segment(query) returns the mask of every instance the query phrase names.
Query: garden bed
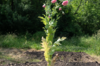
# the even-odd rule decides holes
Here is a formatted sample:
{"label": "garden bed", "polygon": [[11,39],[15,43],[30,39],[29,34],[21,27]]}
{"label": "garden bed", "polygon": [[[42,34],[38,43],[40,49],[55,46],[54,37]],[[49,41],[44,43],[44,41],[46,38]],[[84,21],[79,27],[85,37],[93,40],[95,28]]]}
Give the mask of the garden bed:
{"label": "garden bed", "polygon": [[[20,49],[0,49],[0,66],[47,66],[46,61],[45,61],[43,53],[45,53],[43,51],[39,51],[31,49],[26,50]],[[100,66],[100,64],[98,60],[98,59],[95,58],[90,56],[90,55],[87,54],[83,52],[55,52],[53,56],[55,56],[55,54],[58,54],[59,57],[56,59],[55,66]]]}

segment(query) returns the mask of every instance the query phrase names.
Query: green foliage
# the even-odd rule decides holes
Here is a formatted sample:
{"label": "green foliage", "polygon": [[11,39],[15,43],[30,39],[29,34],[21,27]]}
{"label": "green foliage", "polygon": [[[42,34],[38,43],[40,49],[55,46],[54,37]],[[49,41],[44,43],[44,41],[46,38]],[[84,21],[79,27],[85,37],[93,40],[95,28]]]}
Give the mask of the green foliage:
{"label": "green foliage", "polygon": [[[100,7],[99,2],[100,4],[99,0],[95,0],[97,1],[93,0],[92,1],[90,0],[86,0],[88,1],[83,0],[81,5],[80,8],[77,13],[80,13],[76,15],[78,16],[75,17],[77,17],[77,21],[80,21],[77,23],[79,23],[82,29],[82,32],[86,34],[88,33],[90,35],[94,33],[99,29],[100,29],[98,25],[99,25],[100,20],[97,18],[100,16],[99,13],[100,15],[100,10],[97,10],[100,8],[99,5]],[[94,6],[94,4],[95,4],[95,5]]]}
{"label": "green foliage", "polygon": [[[56,49],[53,51],[59,51],[74,52],[85,52],[89,54],[100,55],[100,30],[97,34],[97,35],[88,36],[74,37],[73,37],[62,42],[61,43],[62,45],[57,47],[53,47]],[[27,49],[31,48],[39,50],[42,48],[40,44],[41,42],[42,41],[36,41],[37,40],[38,40],[38,38],[36,38],[36,40],[35,39],[35,37],[33,35],[35,34],[31,35],[32,36],[34,37],[29,37],[32,39],[28,40],[30,39],[25,39],[25,35],[23,36],[19,36],[12,34],[8,34],[6,35],[0,35],[0,47],[3,48],[22,48]],[[38,36],[41,34],[38,33],[34,35],[36,35]],[[41,38],[40,36],[39,39],[40,40]],[[55,38],[54,40],[56,40]]]}
{"label": "green foliage", "polygon": [[[34,0],[1,0],[0,5],[0,29],[1,33],[4,33],[2,34],[10,32],[13,33],[24,33],[24,35],[26,31],[31,32],[29,33],[34,33],[40,30],[42,30],[42,28],[40,28],[44,25],[38,20],[38,15],[42,14],[43,13],[42,9],[43,10],[41,6],[43,2],[43,0],[42,1]],[[37,3],[39,3],[39,4],[37,8]]]}
{"label": "green foliage", "polygon": [[34,40],[35,41],[40,42],[41,41],[41,37],[46,37],[46,36],[45,32],[41,31],[37,31],[39,32],[34,33],[32,37]]}
{"label": "green foliage", "polygon": [[94,33],[96,33],[97,30],[100,29],[99,24],[100,26],[100,21],[99,16],[100,18],[100,12],[99,8],[100,4],[99,5],[100,1],[98,0],[95,1],[95,0],[90,1],[92,0],[70,0],[69,3],[71,3],[67,5],[63,10],[65,11],[65,15],[61,16],[61,18],[58,23],[58,26],[56,26],[60,28],[57,29],[56,35],[59,36],[57,35],[70,37],[74,36],[78,36],[86,34],[91,35]]}
{"label": "green foliage", "polygon": [[99,53],[100,49],[100,33],[96,34],[98,35],[87,36],[89,35],[85,36],[77,37],[73,37],[69,39],[65,40],[67,41],[62,42],[62,45],[57,47],[56,46],[56,51],[60,51],[73,52],[84,52],[89,54],[100,55],[100,51]]}
{"label": "green foliage", "polygon": [[[55,4],[57,3],[53,4],[55,6],[52,7],[52,3],[49,1],[48,1],[44,4],[46,4],[46,7],[43,9],[45,9],[45,13],[46,13],[43,17],[39,16],[39,17],[43,23],[45,25],[44,30],[46,34],[46,39],[42,37],[42,43],[41,43],[44,50],[44,53],[45,59],[47,62],[47,66],[51,66],[55,65],[53,63],[55,62],[52,62],[52,55],[54,54],[55,50],[55,48],[53,47],[56,47],[57,44],[59,44],[59,42],[64,40],[66,38],[62,38],[60,39],[59,37],[59,40],[53,44],[53,40],[56,29],[55,27],[57,26],[57,20],[59,19],[59,15],[57,13],[58,5],[57,4],[59,3]],[[55,16],[57,15],[57,16],[55,19],[54,16]],[[54,46],[54,45],[55,45],[56,46]],[[52,65],[52,64],[53,64],[54,65]]]}
{"label": "green foliage", "polygon": [[[27,35],[22,35],[18,36],[14,34],[8,34],[6,35],[0,35],[0,47],[5,48],[21,48],[26,49],[33,48],[38,50],[41,49],[40,42],[41,41],[37,41],[33,40],[35,39],[35,37],[31,35],[30,39],[27,38],[29,37],[27,33]],[[38,40],[37,37],[36,39]],[[38,35],[39,37],[39,34]]]}
{"label": "green foliage", "polygon": [[[44,26],[40,21],[38,18],[38,16],[42,16],[40,15],[44,13],[44,11],[42,7],[43,4],[45,0],[40,0],[42,1],[38,0],[0,0],[0,33],[2,33],[2,34],[10,32],[11,33],[16,33],[16,34],[20,33],[24,33],[24,34],[28,31],[30,33],[37,33],[35,32],[40,31],[44,29],[40,28]],[[61,17],[58,22],[57,27],[58,27],[57,29],[56,36],[65,36],[69,37],[82,35],[87,34],[91,35],[97,31],[99,28],[100,30],[100,18],[99,20],[100,14],[100,1],[98,0],[69,0],[69,4],[65,7],[61,7],[63,8],[61,9],[65,11],[65,15],[61,16],[59,17]],[[60,3],[65,0],[56,0],[59,1]],[[54,16],[55,19],[58,16]],[[51,13],[57,13],[55,12],[57,11],[53,12]],[[58,5],[61,6],[63,5]],[[61,14],[60,12],[59,14]]]}

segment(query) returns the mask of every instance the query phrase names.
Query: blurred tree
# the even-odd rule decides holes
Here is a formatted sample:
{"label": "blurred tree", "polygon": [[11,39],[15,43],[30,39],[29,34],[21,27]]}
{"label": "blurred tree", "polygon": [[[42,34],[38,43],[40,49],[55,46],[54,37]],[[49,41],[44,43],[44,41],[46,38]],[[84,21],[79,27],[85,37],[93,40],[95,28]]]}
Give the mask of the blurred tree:
{"label": "blurred tree", "polygon": [[56,35],[66,36],[70,37],[73,36],[77,36],[86,34],[91,35],[94,33],[96,33],[97,30],[100,29],[99,24],[100,26],[100,18],[99,20],[100,14],[100,1],[98,0],[91,0],[93,1],[89,0],[69,0],[69,4],[65,7],[67,8],[62,9],[65,11],[65,15],[61,16],[61,20],[60,18],[58,25],[58,29],[56,33]]}
{"label": "blurred tree", "polygon": [[[35,32],[43,30],[42,27],[44,26],[40,21],[38,17],[39,16],[41,16],[44,12],[43,8],[42,7],[42,6],[45,1],[46,0],[0,0],[0,32],[4,34],[5,33],[9,33],[7,32],[14,33],[26,33],[28,31],[30,33],[35,33]],[[65,15],[59,16],[62,17],[58,20],[57,33],[56,31],[56,36],[60,35],[61,36],[68,36],[66,37],[77,36],[87,34],[91,35],[97,31],[99,28],[100,30],[100,18],[99,20],[100,14],[100,0],[69,0],[69,4],[63,8],[61,8],[65,11]],[[62,4],[62,1],[65,1],[63,0],[59,0],[57,1],[61,1]],[[61,14],[61,12],[58,13]]]}

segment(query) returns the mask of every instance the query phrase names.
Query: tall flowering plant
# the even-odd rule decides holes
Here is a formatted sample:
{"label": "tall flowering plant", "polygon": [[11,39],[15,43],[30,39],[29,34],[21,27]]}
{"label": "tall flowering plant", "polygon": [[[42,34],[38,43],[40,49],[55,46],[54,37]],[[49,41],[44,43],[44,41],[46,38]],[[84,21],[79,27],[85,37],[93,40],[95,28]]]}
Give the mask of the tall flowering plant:
{"label": "tall flowering plant", "polygon": [[[52,60],[52,55],[53,55],[55,51],[55,47],[59,45],[61,45],[60,42],[61,41],[65,40],[66,38],[67,37],[58,38],[58,40],[54,42],[53,41],[54,35],[56,31],[57,21],[60,17],[59,16],[57,13],[57,10],[62,11],[62,13],[63,15],[64,13],[65,12],[61,10],[63,9],[59,6],[61,5],[56,1],[58,0],[50,0],[52,1],[48,0],[44,3],[46,4],[43,4],[42,8],[43,7],[45,11],[45,13],[42,18],[40,15],[39,17],[43,23],[45,25],[44,30],[46,34],[46,40],[43,36],[42,39],[42,44],[41,42],[44,52],[45,59],[47,62],[47,66],[53,66],[56,58],[57,58],[58,54],[56,54],[56,55]],[[63,1],[62,4],[64,6],[66,6],[68,3],[68,1]]]}

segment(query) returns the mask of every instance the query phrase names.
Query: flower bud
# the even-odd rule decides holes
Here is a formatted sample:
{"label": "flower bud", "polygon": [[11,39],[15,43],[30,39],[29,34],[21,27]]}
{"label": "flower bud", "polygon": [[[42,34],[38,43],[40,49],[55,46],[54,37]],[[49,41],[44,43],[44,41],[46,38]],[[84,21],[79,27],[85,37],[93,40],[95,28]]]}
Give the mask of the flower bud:
{"label": "flower bud", "polygon": [[68,1],[63,1],[62,5],[65,6],[68,4]]}
{"label": "flower bud", "polygon": [[51,3],[56,3],[58,1],[56,0],[52,0]]}
{"label": "flower bud", "polygon": [[60,11],[63,9],[60,7],[59,10]]}
{"label": "flower bud", "polygon": [[46,7],[45,4],[41,7],[45,8]]}
{"label": "flower bud", "polygon": [[50,14],[48,17],[50,18]]}

